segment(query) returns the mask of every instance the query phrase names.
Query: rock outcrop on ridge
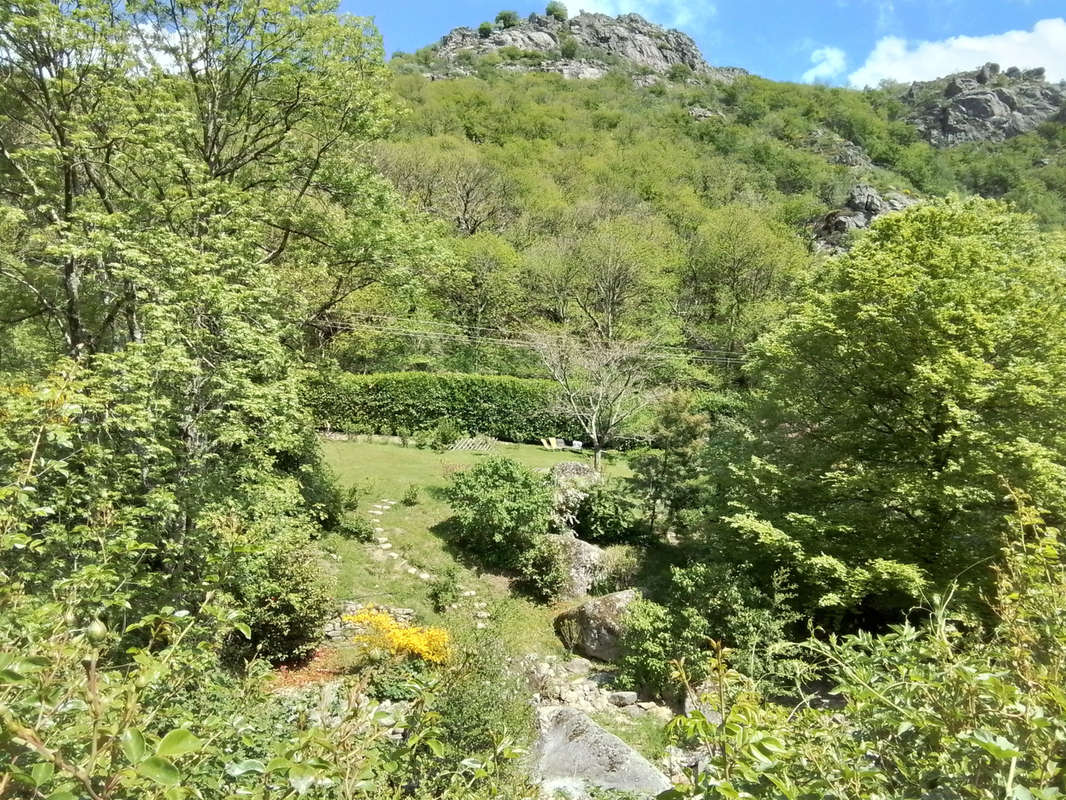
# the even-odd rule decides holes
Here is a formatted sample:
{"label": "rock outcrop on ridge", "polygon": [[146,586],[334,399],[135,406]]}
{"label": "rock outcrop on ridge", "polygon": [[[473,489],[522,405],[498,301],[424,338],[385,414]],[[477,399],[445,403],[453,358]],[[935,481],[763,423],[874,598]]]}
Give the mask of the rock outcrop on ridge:
{"label": "rock outcrop on ridge", "polygon": [[999,141],[1034,130],[1043,123],[1056,118],[1062,119],[1066,108],[1066,85],[1048,83],[1043,68],[1020,70],[1014,66],[1002,72],[998,64],[990,63],[973,72],[960,73],[935,81],[913,84],[901,99],[916,109],[908,118],[934,146],[949,146],[969,142]]}
{"label": "rock outcrop on ridge", "polygon": [[464,52],[482,56],[510,48],[526,53],[541,53],[548,57],[538,65],[520,67],[525,69],[558,72],[567,77],[584,78],[603,77],[612,61],[623,61],[635,67],[662,74],[679,65],[691,69],[694,74],[727,81],[746,73],[741,69],[712,67],[707,63],[695,42],[685,33],[657,25],[636,14],[627,14],[616,17],[595,13],[583,13],[563,22],[553,17],[535,14],[511,28],[494,28],[486,37],[470,27],[456,28],[443,37],[437,49],[437,56],[452,62]]}

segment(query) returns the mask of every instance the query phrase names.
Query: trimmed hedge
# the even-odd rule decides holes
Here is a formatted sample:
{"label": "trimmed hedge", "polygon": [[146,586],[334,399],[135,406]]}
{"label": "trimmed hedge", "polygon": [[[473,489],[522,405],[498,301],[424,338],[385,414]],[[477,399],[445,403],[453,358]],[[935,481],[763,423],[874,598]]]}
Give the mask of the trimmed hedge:
{"label": "trimmed hedge", "polygon": [[472,434],[478,433],[513,442],[537,442],[541,437],[562,436],[572,439],[583,438],[579,427],[571,420],[550,410],[557,400],[558,390],[553,381],[476,374],[388,373],[362,375],[329,371],[314,374],[305,382],[303,396],[318,426],[353,433],[393,434],[403,430],[414,432],[432,429],[442,419],[451,419],[460,428]]}

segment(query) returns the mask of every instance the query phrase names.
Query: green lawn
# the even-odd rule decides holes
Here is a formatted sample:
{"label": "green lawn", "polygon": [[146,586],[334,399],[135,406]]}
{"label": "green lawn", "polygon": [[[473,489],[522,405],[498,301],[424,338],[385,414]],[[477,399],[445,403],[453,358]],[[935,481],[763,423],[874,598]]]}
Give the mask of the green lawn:
{"label": "green lawn", "polygon": [[[377,517],[393,547],[384,552],[374,545],[334,538],[329,543],[338,557],[338,598],[414,609],[423,622],[447,627],[456,635],[463,635],[476,625],[474,604],[483,602],[511,652],[561,653],[561,647],[553,633],[552,621],[558,609],[539,605],[511,592],[506,577],[481,571],[473,560],[449,547],[435,527],[452,515],[441,494],[449,475],[493,455],[513,458],[532,468],[548,468],[561,461],[591,458],[587,455],[550,451],[535,446],[500,444],[490,454],[465,451],[437,452],[387,443],[326,440],[321,443],[327,460],[345,486],[357,486],[361,492],[360,513],[367,513],[375,503],[386,500],[400,501],[410,485],[419,487],[420,501],[412,507],[398,503]],[[476,591],[476,596],[462,598],[460,608],[440,615],[434,611],[428,593],[431,583],[409,573],[409,568],[439,577],[450,566],[459,568],[463,589]],[[610,474],[621,475],[628,471],[623,461],[606,466]],[[398,558],[389,557],[388,552],[400,553]]]}

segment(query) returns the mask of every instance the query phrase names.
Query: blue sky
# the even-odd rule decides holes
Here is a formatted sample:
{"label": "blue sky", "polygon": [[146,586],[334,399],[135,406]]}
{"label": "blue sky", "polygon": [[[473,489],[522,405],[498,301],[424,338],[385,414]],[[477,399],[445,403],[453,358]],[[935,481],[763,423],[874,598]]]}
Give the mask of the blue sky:
{"label": "blue sky", "polygon": [[[926,79],[994,60],[1006,66],[1046,66],[1050,79],[1066,80],[1066,0],[580,0],[566,2],[572,14],[581,9],[615,14],[634,11],[657,23],[682,29],[694,37],[711,64],[740,66],[772,79],[817,81],[840,85],[874,85],[886,78],[904,81]],[[533,11],[543,11],[544,2],[505,0],[342,0],[343,11],[375,17],[389,51],[412,50],[433,42],[451,28],[492,19],[501,8],[512,8],[524,16]]]}

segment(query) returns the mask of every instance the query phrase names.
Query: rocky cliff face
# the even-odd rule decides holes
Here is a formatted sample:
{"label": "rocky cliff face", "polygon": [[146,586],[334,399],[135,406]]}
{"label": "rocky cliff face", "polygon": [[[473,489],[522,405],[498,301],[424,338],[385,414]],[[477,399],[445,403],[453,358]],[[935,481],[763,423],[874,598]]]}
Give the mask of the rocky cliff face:
{"label": "rocky cliff face", "polygon": [[549,57],[535,69],[558,72],[568,77],[596,78],[606,74],[609,62],[618,59],[637,67],[663,74],[676,65],[684,65],[697,74],[728,81],[745,71],[733,68],[716,68],[708,65],[694,41],[686,34],[651,23],[635,13],[612,18],[604,14],[582,13],[568,20],[560,21],[552,17],[534,14],[514,27],[494,30],[484,38],[476,30],[466,27],[456,28],[442,38],[436,53],[443,59],[454,60],[462,53],[485,55],[507,48],[544,54]]}
{"label": "rocky cliff face", "polygon": [[913,84],[902,99],[916,108],[909,119],[933,145],[948,146],[968,142],[999,141],[1033,130],[1046,121],[1063,117],[1066,104],[1066,86],[1047,83],[1043,69],[1021,70],[1013,67],[1003,72],[997,64],[987,64],[975,72],[957,74],[937,81]]}

